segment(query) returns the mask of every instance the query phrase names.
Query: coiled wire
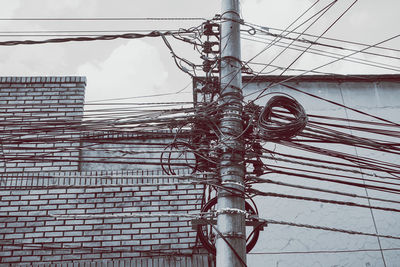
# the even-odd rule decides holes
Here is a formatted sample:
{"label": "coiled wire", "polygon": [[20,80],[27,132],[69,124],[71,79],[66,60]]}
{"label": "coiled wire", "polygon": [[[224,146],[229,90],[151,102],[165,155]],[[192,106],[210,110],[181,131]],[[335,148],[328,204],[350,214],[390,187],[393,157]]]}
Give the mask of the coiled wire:
{"label": "coiled wire", "polygon": [[[293,98],[283,95],[272,96],[261,112],[257,124],[260,137],[265,140],[286,140],[300,133],[306,125],[308,120],[307,115],[303,107]],[[284,109],[288,111],[293,117],[287,114],[287,112],[280,110],[276,110],[277,108]]]}

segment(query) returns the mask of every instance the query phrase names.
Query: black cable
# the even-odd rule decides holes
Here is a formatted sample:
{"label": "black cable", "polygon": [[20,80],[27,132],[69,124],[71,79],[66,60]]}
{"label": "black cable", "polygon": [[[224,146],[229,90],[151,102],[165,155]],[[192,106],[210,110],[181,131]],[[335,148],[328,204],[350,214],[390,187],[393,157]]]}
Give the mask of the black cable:
{"label": "black cable", "polygon": [[267,183],[274,184],[282,186],[290,187],[294,188],[307,190],[320,192],[339,195],[344,196],[356,198],[360,198],[379,201],[384,202],[388,202],[393,203],[400,204],[400,201],[387,199],[380,198],[376,198],[349,193],[330,190],[321,188],[305,186],[296,184],[293,184],[276,181],[269,179],[260,178],[256,178],[255,182],[258,183]]}
{"label": "black cable", "polygon": [[[259,116],[257,124],[258,128],[260,131],[260,137],[265,140],[274,140],[289,139],[294,136],[300,133],[306,125],[307,121],[307,116],[304,109],[295,99],[282,95],[278,95],[272,97],[266,104]],[[284,121],[275,122],[272,120],[274,115],[273,110],[275,108],[282,108],[289,111],[290,114],[294,116],[294,119],[290,118]]]}
{"label": "black cable", "polygon": [[348,230],[329,227],[319,226],[315,225],[303,224],[290,222],[280,221],[268,219],[262,219],[262,221],[264,221],[269,224],[273,224],[284,225],[295,227],[312,229],[319,230],[336,232],[348,234],[353,235],[358,235],[376,237],[380,237],[384,238],[400,240],[400,237],[396,236],[388,235],[382,235],[363,232]]}
{"label": "black cable", "polygon": [[[307,22],[315,17],[315,16],[319,15],[318,17],[314,19],[314,21],[303,30],[302,33],[304,33],[311,27],[331,8],[336,4],[337,0],[334,0],[327,5],[310,18],[304,22],[294,28],[293,30],[297,29]],[[299,34],[296,39],[295,39],[287,46],[272,59],[267,63],[265,67],[254,76],[248,83],[248,84],[243,87],[242,90],[248,85],[257,77],[271,64],[289,48],[295,41],[295,40],[300,38],[302,34]],[[255,57],[256,57],[266,50],[266,48],[246,62],[247,64],[251,61],[255,59]],[[276,37],[275,37],[274,41],[270,43],[267,47],[268,48],[275,43],[279,41],[280,38]],[[256,99],[258,99],[260,96],[265,90],[263,90]],[[314,5],[318,2],[317,0],[306,12]],[[267,87],[271,86],[271,84]],[[304,12],[302,15],[305,14]],[[283,74],[282,72],[281,75]]]}
{"label": "black cable", "polygon": [[329,103],[358,113],[384,122],[389,123],[396,126],[400,126],[400,124],[394,122],[368,113],[350,107],[328,99],[306,92],[295,87],[291,86],[287,84],[281,84],[284,86],[295,91],[302,93],[317,99],[322,100]]}
{"label": "black cable", "polygon": [[[362,46],[367,47],[371,46],[368,44],[357,42],[346,40],[322,36],[321,39],[329,40],[332,41],[345,43],[349,44]],[[379,49],[392,51],[396,52],[400,52],[400,49],[388,48],[390,47],[375,46],[375,48]],[[275,28],[267,26],[269,27],[266,28],[270,29],[282,32],[282,33],[287,32],[296,34],[300,34],[299,32],[291,31],[290,32],[286,30],[282,29]],[[304,35],[312,37],[317,37],[317,35],[306,33],[301,34]],[[254,24],[250,24],[258,27],[263,28],[263,26]]]}
{"label": "black cable", "polygon": [[[355,0],[337,19],[322,33],[312,42],[316,42],[324,35],[340,20],[354,5],[359,0]],[[292,61],[286,69],[282,71],[282,73],[278,76],[282,76],[287,70],[289,68],[313,45],[313,43],[311,43],[301,54]]]}
{"label": "black cable", "polygon": [[399,251],[400,249],[400,248],[385,248],[381,249],[353,249],[333,250],[320,250],[300,251],[291,251],[271,252],[252,252],[248,254],[257,255],[280,255],[301,254],[327,254],[348,253],[369,252],[391,251]]}
{"label": "black cable", "polygon": [[[344,56],[343,54],[326,51],[319,49],[298,45],[291,44],[289,47],[285,46],[289,43],[278,41],[272,45],[279,47],[286,48],[291,50],[303,52],[320,56],[338,59]],[[348,57],[342,60],[350,62],[383,69],[393,71],[400,72],[400,67],[392,65],[360,58],[354,57]],[[253,39],[242,37],[242,39],[261,43],[265,43],[264,41]],[[285,70],[292,70],[291,66],[286,67],[281,67],[281,69]],[[265,63],[257,65],[261,65],[269,67],[274,65]],[[351,51],[358,51],[353,49],[345,49]],[[269,38],[265,40],[270,41]],[[264,74],[262,71],[260,74]],[[248,64],[252,64],[251,62]]]}
{"label": "black cable", "polygon": [[12,41],[1,41],[0,46],[4,46],[27,45],[43,44],[50,43],[58,43],[88,41],[112,40],[119,39],[136,39],[148,37],[159,37],[167,35],[172,35],[174,32],[165,32],[163,33],[159,31],[153,31],[146,34],[134,33],[130,33],[111,35],[102,35],[94,37],[82,36],[83,37],[60,38],[56,38],[44,40],[30,40],[16,41],[18,40]]}
{"label": "black cable", "polygon": [[264,96],[263,93],[268,89],[274,86],[276,86],[284,83],[306,74],[310,72],[314,71],[332,64],[337,62],[341,60],[352,56],[356,54],[384,43],[395,39],[399,37],[400,37],[400,33],[396,35],[391,37],[367,47],[344,56],[337,59],[321,65],[310,70],[304,72],[298,75],[294,76],[291,77],[279,82],[270,84],[268,87],[258,90],[244,96],[244,97],[248,97],[252,95],[261,91],[261,93],[254,99],[250,102],[254,102]]}
{"label": "black cable", "polygon": [[78,17],[66,17],[62,18],[50,17],[45,18],[45,17],[16,17],[12,18],[0,18],[0,21],[166,21],[170,20],[174,21],[191,20],[208,20],[201,17],[94,17],[90,18]]}

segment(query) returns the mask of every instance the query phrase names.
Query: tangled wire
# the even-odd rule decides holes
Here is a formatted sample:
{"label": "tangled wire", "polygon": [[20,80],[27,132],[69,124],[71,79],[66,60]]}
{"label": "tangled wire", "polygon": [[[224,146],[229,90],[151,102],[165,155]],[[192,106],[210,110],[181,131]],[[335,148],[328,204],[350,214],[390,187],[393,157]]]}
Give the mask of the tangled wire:
{"label": "tangled wire", "polygon": [[259,136],[265,140],[286,140],[298,134],[303,130],[307,123],[307,116],[304,109],[295,99],[282,95],[278,95],[271,98],[261,112],[257,124],[259,131]]}

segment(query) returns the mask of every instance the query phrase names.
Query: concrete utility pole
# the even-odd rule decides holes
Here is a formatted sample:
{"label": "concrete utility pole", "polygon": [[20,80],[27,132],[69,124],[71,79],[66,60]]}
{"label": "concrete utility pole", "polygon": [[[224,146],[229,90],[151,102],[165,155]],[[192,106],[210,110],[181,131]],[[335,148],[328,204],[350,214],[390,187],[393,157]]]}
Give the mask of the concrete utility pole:
{"label": "concrete utility pole", "polygon": [[220,138],[220,145],[222,149],[222,154],[220,160],[220,173],[222,186],[234,189],[232,190],[219,190],[218,195],[218,210],[217,225],[219,230],[232,247],[229,246],[225,240],[218,235],[216,242],[216,263],[217,267],[244,267],[242,262],[246,262],[246,240],[244,186],[245,165],[244,164],[244,143],[242,138],[236,138],[243,132],[242,115],[242,86],[241,63],[240,38],[240,25],[239,0],[222,0],[221,53],[221,68],[220,73],[221,99],[220,103],[222,113],[220,127],[222,134]]}

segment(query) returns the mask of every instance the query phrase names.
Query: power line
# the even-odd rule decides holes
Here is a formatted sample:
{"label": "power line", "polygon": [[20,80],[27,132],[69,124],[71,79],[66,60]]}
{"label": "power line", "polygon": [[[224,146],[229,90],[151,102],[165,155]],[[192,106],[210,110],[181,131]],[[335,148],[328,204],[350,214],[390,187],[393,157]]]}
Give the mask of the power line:
{"label": "power line", "polygon": [[272,252],[274,251],[268,252],[251,252],[247,254],[258,255],[278,255],[299,254],[328,254],[349,253],[370,252],[391,251],[400,251],[400,248],[383,248],[381,249],[354,249],[334,250],[319,250],[299,251],[284,251]]}
{"label": "power line", "polygon": [[308,70],[298,75],[291,77],[279,82],[275,83],[274,83],[263,89],[261,89],[246,95],[243,97],[247,97],[256,93],[260,92],[260,94],[251,102],[254,102],[264,96],[264,92],[271,87],[279,85],[289,81],[297,77],[303,76],[304,75],[310,72],[314,71],[332,64],[344,59],[352,56],[356,54],[384,43],[395,39],[399,37],[400,37],[400,33],[396,35],[379,42],[364,48],[360,50],[358,50],[354,52],[344,56],[337,59],[321,65],[310,70]]}
{"label": "power line", "polygon": [[340,201],[328,199],[314,198],[310,197],[298,196],[294,195],[282,194],[271,192],[265,192],[258,190],[254,189],[250,189],[249,192],[254,194],[257,195],[269,197],[283,198],[301,200],[308,201],[325,203],[330,204],[347,206],[364,208],[380,210],[385,211],[395,212],[399,213],[400,209],[391,208],[387,207],[375,206],[367,205],[351,202],[344,201]]}
{"label": "power line", "polygon": [[394,239],[400,240],[400,236],[384,235],[376,234],[357,231],[342,229],[329,227],[321,226],[306,224],[295,223],[293,222],[280,221],[269,219],[260,219],[260,221],[263,221],[269,224],[285,225],[294,227],[312,229],[316,230],[320,230],[336,232],[353,235],[360,235],[365,236],[378,237],[378,236],[383,238]]}
{"label": "power line", "polygon": [[[287,30],[299,20],[313,8],[320,0],[317,0],[310,6],[300,15],[288,26],[287,26],[285,30]],[[267,50],[273,45],[273,42],[269,44],[263,49],[255,55],[250,59],[245,62],[244,65],[246,65],[257,57],[259,56]],[[327,8],[329,9],[336,1],[334,1],[326,6],[308,19],[295,28],[296,29],[310,20]],[[226,86],[229,86],[232,81],[234,80],[237,75],[241,74],[241,69],[235,71],[232,71],[233,74],[235,72],[235,76],[234,74],[230,82],[228,82]],[[242,90],[248,85],[244,85],[241,89]],[[242,24],[246,24],[242,21],[238,21]],[[275,39],[278,40],[277,36]],[[257,77],[260,73],[256,75]],[[316,21],[312,22],[315,23]]]}
{"label": "power line", "polygon": [[[297,51],[301,51],[306,53],[333,58],[337,59],[344,56],[343,54],[326,51],[319,49],[309,47],[307,50],[302,50],[308,48],[303,46],[291,44],[288,49]],[[354,57],[349,57],[342,60],[346,61],[375,67],[376,67],[393,71],[400,72],[400,67],[370,60]],[[286,42],[277,41],[273,46],[280,47],[286,47]],[[256,40],[244,37],[242,39],[255,42],[264,43],[264,42],[260,40]],[[400,58],[388,56],[380,55],[380,56],[389,58],[394,59],[400,59]],[[264,63],[259,65],[269,66],[273,66],[271,64]],[[289,67],[280,67],[284,69],[292,70],[290,65]],[[355,51],[357,50],[351,49],[343,49],[350,51]],[[270,41],[269,38],[265,40]],[[251,62],[248,64],[252,64]]]}
{"label": "power line", "polygon": [[[362,46],[369,47],[370,45],[371,44],[360,43],[362,42],[357,42],[346,40],[336,38],[326,37],[322,36],[321,39],[329,40],[332,41],[345,43],[349,44]],[[391,51],[398,52],[400,52],[400,49],[396,49],[387,47],[383,47],[378,45],[379,46],[374,46],[374,48]],[[282,32],[288,32],[287,30],[270,27],[267,27],[267,29],[270,29]],[[301,34],[303,35],[313,37],[317,37],[317,36],[312,34],[306,33]],[[292,33],[299,34],[299,32],[291,31],[288,33]],[[263,26],[252,24],[251,24],[262,28]]]}
{"label": "power line", "polygon": [[[272,40],[260,35],[267,35],[273,37],[278,37],[281,39],[295,40],[295,41],[300,43],[311,44],[328,48],[331,48],[340,50],[344,50],[354,52],[358,50],[346,47],[338,46],[317,42],[302,38],[303,39],[298,39],[279,34],[275,34],[268,32],[262,31],[262,34],[260,34],[254,35],[248,32],[246,33],[251,37],[263,40],[265,40],[271,43],[274,40]],[[391,55],[382,54],[374,52],[372,52],[364,51],[359,53],[364,54],[376,56],[392,59],[400,59],[399,57]],[[277,41],[280,43],[286,44],[288,44],[281,41]],[[302,46],[296,45],[300,48]]]}
{"label": "power line", "polygon": [[[266,64],[264,68],[255,75],[249,83],[245,85],[242,89],[246,87],[253,80],[257,77],[272,63],[288,49],[295,41],[295,40],[300,38],[303,32],[304,33],[305,32],[311,27],[322,17],[335,5],[337,1],[332,1],[327,5],[320,10],[315,14],[304,22],[294,28],[293,30],[297,29],[312,19],[316,16],[318,16],[311,23],[311,24],[306,27],[296,38],[281,51],[272,59]],[[247,64],[252,61],[281,39],[282,38],[276,37],[275,37],[273,41],[272,41],[262,50],[246,62],[246,64]],[[303,15],[315,5],[318,1],[316,1],[306,12],[301,15]],[[287,30],[295,23],[291,23],[286,29]],[[279,75],[282,76],[285,70]]]}
{"label": "power line", "polygon": [[[117,32],[121,33],[140,32],[150,32],[155,30],[153,29],[129,29],[123,30],[119,29],[113,30],[109,29],[111,30],[27,30],[15,31],[17,30],[11,31],[0,31],[0,34],[35,34],[56,33],[112,33]],[[180,30],[178,29],[157,29],[157,30],[165,32],[169,31],[174,32]]]}
{"label": "power line", "polygon": [[58,38],[43,40],[28,40],[16,41],[18,40],[12,41],[1,41],[0,46],[5,46],[28,45],[43,44],[52,43],[57,43],[76,42],[85,41],[83,42],[92,41],[108,40],[123,39],[136,39],[148,37],[161,37],[165,35],[171,35],[179,33],[187,33],[193,31],[173,32],[165,32],[163,33],[159,31],[153,31],[147,34],[133,33],[129,33],[113,35],[102,35],[93,37],[87,36],[76,37],[66,38]]}
{"label": "power line", "polygon": [[349,197],[360,198],[379,201],[384,202],[389,202],[393,203],[400,204],[400,201],[387,199],[368,197],[370,196],[364,196],[351,193],[342,192],[319,188],[317,187],[312,187],[294,184],[284,183],[285,182],[274,181],[270,179],[257,178],[256,181],[258,183],[266,183],[275,184],[277,185],[289,187],[301,189],[314,191],[332,194],[340,195]]}
{"label": "power line", "polygon": [[[324,35],[340,20],[354,5],[359,0],[355,0],[338,18],[322,33],[313,41],[316,42]],[[286,69],[281,72],[280,76],[282,76],[287,70],[289,68],[309,49],[310,49],[313,44],[314,43],[310,43],[308,47],[307,47],[292,61]]]}
{"label": "power line", "polygon": [[208,19],[199,17],[90,17],[92,18],[86,17],[87,18],[81,17],[66,17],[62,18],[50,17],[45,18],[45,17],[39,18],[41,17],[17,17],[13,18],[0,18],[0,21],[187,21],[185,20],[191,21],[195,21],[199,20],[204,21]]}

